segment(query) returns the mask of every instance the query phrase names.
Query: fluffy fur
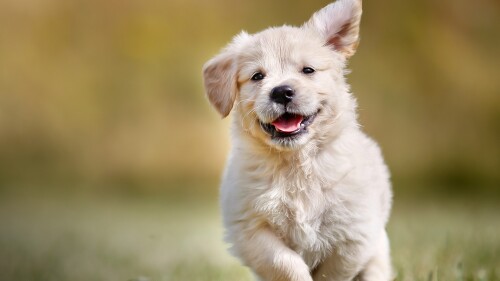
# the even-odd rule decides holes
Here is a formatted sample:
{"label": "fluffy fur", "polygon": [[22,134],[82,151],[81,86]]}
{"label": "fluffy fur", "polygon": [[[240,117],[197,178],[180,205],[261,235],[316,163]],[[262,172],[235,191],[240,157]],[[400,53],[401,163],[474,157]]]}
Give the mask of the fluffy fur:
{"label": "fluffy fur", "polygon": [[[300,281],[323,280],[391,280],[391,270],[388,239],[385,229],[391,206],[391,191],[388,172],[378,145],[361,131],[357,122],[356,103],[344,78],[346,62],[357,48],[361,8],[361,0],[338,0],[314,14],[310,20],[300,27],[285,26],[268,29],[253,35],[242,32],[218,55],[204,65],[204,78],[207,95],[211,103],[224,118],[233,110],[232,147],[224,175],[221,190],[221,202],[227,241],[232,244],[232,253],[251,269],[259,280],[281,280]],[[286,112],[314,117],[314,121],[302,131],[291,137],[277,137],[264,130],[263,124],[270,124]],[[284,105],[271,101],[270,94],[274,88],[282,85],[290,86],[294,91],[293,101]],[[312,68],[314,73],[304,73],[304,67]],[[252,79],[256,73],[262,74],[263,79]]]}

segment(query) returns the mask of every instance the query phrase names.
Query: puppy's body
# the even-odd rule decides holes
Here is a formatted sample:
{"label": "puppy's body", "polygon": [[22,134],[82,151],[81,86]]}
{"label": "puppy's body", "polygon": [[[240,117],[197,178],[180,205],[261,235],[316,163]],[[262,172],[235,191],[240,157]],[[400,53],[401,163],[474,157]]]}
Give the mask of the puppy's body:
{"label": "puppy's body", "polygon": [[389,175],[377,144],[362,133],[356,120],[356,103],[343,76],[347,58],[354,53],[358,40],[358,29],[362,2],[354,0],[342,0],[328,6],[314,15],[309,22],[299,28],[287,26],[269,29],[255,35],[241,34],[219,55],[207,63],[204,70],[207,93],[210,101],[224,117],[234,106],[234,118],[232,126],[232,146],[221,189],[221,200],[227,241],[232,244],[232,251],[262,280],[351,280],[357,276],[365,280],[389,280],[391,273],[388,241],[385,229],[391,203]]}

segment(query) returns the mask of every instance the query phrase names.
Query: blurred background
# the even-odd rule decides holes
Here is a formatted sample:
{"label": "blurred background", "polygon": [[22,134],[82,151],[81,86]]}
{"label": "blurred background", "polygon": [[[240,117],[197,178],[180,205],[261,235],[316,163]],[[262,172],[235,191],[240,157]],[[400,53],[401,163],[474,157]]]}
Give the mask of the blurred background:
{"label": "blurred background", "polygon": [[[0,254],[0,280],[37,280],[248,280],[248,273],[225,253],[217,208],[218,184],[229,146],[228,120],[221,120],[205,99],[200,67],[242,29],[252,33],[270,26],[286,24],[299,25],[330,1],[291,1],[95,0],[1,0],[0,6]],[[471,270],[473,278],[500,279],[499,228],[494,218],[500,198],[500,2],[494,0],[398,1],[365,1],[361,30],[361,45],[348,66],[353,72],[347,77],[360,103],[359,114],[364,130],[380,143],[393,176],[397,212],[392,232],[408,230],[408,216],[432,210],[427,217],[415,217],[415,232],[427,233],[417,224],[444,212],[437,224],[456,223],[431,236],[430,241],[442,236],[445,241],[483,241],[485,251],[478,254],[483,267]],[[438,276],[433,258],[421,258],[423,273],[413,267],[419,262],[398,263],[406,254],[397,245],[404,245],[414,237],[409,233],[396,245],[396,268],[409,280]],[[445,259],[450,272],[468,274],[464,259]],[[454,236],[449,233],[476,233],[473,222],[484,222],[486,236]],[[423,202],[434,207],[423,208]]]}

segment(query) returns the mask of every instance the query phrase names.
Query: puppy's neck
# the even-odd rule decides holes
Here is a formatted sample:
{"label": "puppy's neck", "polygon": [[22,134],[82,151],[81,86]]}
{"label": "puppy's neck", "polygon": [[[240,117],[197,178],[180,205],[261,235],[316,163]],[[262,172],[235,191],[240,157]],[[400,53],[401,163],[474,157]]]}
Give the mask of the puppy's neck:
{"label": "puppy's neck", "polygon": [[277,148],[270,145],[259,139],[252,136],[247,133],[241,138],[234,139],[234,149],[239,155],[243,154],[246,159],[252,159],[254,164],[259,162],[263,165],[269,166],[272,169],[288,169],[309,174],[312,168],[312,164],[321,152],[322,147],[315,142],[308,143],[296,148]]}

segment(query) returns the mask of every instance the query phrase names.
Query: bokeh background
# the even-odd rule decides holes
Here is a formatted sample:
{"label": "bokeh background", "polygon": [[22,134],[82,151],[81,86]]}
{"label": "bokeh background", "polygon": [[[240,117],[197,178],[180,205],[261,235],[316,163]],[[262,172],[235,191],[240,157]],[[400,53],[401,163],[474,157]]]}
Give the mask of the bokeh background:
{"label": "bokeh background", "polygon": [[[299,25],[330,1],[122,0],[1,0],[0,10],[0,280],[249,280],[248,272],[225,253],[217,208],[218,183],[229,145],[228,120],[221,120],[205,99],[202,85],[201,66],[242,29],[252,32],[283,24]],[[379,142],[392,172],[395,192],[395,214],[390,226],[399,280],[431,280],[439,276],[477,280],[500,280],[500,226],[498,220],[500,196],[500,2],[495,0],[393,1],[365,1],[361,30],[361,45],[348,66],[352,71],[348,79],[360,103],[359,114],[364,130]]]}

